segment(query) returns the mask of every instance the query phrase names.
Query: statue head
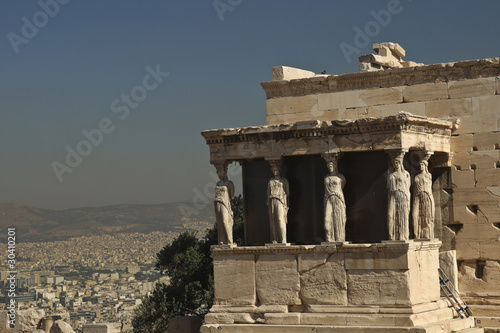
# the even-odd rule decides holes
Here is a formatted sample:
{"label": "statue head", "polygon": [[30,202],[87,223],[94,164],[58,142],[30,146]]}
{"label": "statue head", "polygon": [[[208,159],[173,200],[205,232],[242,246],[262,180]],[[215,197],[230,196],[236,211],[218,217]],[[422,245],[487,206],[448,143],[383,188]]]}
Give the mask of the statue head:
{"label": "statue head", "polygon": [[218,176],[221,181],[223,181],[227,180],[227,166],[225,165],[216,165],[216,171]]}
{"label": "statue head", "polygon": [[420,170],[422,171],[426,171],[428,167],[428,161],[424,160],[423,159],[420,163]]}
{"label": "statue head", "polygon": [[404,169],[403,164],[403,160],[404,154],[400,154],[394,158],[394,167],[395,171],[402,171]]}
{"label": "statue head", "polygon": [[272,168],[272,172],[275,178],[279,178],[280,176],[280,169],[277,165],[273,165]]}
{"label": "statue head", "polygon": [[335,173],[335,172],[337,169],[337,164],[334,162],[328,162],[327,165],[327,167],[330,173],[331,174]]}

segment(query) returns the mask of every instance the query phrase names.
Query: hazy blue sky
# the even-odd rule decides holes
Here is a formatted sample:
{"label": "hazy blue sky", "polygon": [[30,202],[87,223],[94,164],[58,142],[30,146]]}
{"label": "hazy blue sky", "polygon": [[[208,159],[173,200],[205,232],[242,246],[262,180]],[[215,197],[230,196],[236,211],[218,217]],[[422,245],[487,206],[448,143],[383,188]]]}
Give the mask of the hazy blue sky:
{"label": "hazy blue sky", "polygon": [[[265,94],[259,83],[271,80],[271,66],[284,65],[333,74],[356,72],[358,68],[357,56],[372,52],[371,43],[389,41],[398,42],[406,49],[407,59],[428,64],[500,56],[498,28],[499,1],[437,1],[397,0],[370,1],[216,0],[193,1],[73,0],[7,0],[0,3],[0,202],[15,202],[43,208],[65,208],[126,203],[160,203],[192,200],[197,189],[202,192],[205,185],[211,183],[208,149],[200,133],[203,129],[265,125]],[[356,27],[362,30],[375,19],[374,13],[393,8],[391,18],[381,16],[382,24],[372,30],[369,43],[362,45],[349,63],[339,47],[342,42],[355,46]],[[68,148],[88,154],[80,160],[70,158],[71,168],[67,162]],[[84,130],[91,132],[96,145],[86,146]],[[106,132],[100,137],[94,129],[100,127]],[[59,168],[59,178],[54,170],[54,164]]]}

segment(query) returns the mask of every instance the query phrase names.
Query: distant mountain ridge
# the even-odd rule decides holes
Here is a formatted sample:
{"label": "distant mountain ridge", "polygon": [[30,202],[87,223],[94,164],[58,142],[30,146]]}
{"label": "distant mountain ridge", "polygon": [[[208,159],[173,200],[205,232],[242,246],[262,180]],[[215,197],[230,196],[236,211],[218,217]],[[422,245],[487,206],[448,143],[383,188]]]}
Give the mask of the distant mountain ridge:
{"label": "distant mountain ridge", "polygon": [[78,208],[62,210],[41,209],[14,203],[0,203],[0,240],[5,241],[8,227],[16,227],[16,242],[38,242],[64,240],[73,237],[97,234],[110,234],[128,232],[148,233],[153,231],[176,232],[187,230],[196,230],[203,231],[214,223],[214,214],[212,205],[196,210],[197,214],[191,214],[187,216],[182,215],[179,205],[186,205],[186,203],[173,203],[146,205],[127,204],[98,207]]}

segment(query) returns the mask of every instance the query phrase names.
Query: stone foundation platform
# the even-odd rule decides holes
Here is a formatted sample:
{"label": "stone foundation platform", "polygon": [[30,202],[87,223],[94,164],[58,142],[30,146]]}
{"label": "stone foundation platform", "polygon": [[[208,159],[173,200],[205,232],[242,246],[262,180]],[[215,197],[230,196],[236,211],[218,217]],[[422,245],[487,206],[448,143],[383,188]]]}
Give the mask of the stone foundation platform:
{"label": "stone foundation platform", "polygon": [[485,331],[481,328],[473,328],[474,322],[472,318],[462,320],[456,319],[438,322],[422,327],[370,326],[372,327],[364,326],[314,325],[270,325],[248,324],[226,325],[227,324],[207,325],[202,326],[200,333],[292,333],[306,333],[310,332],[333,333],[362,333],[366,332],[375,333],[431,333],[446,332],[469,333],[481,333]]}
{"label": "stone foundation platform", "polygon": [[438,273],[440,240],[424,241],[388,242],[372,244],[339,244],[237,247],[230,248],[213,246],[212,250],[214,261],[215,299],[214,306],[206,317],[201,332],[318,332],[447,332],[463,330],[474,326],[474,318],[454,319],[456,314],[447,301],[440,298],[439,278]]}

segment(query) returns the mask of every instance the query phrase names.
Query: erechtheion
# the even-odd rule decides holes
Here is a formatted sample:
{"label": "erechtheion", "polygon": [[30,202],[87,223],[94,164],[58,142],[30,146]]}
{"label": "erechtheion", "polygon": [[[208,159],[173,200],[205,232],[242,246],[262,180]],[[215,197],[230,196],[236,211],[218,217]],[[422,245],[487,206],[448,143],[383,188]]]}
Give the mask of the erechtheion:
{"label": "erechtheion", "polygon": [[[228,163],[237,162],[242,165],[245,229],[245,244],[234,244],[228,235],[219,238],[221,244],[212,248],[214,260],[215,302],[200,332],[420,332],[483,331],[473,326],[500,327],[500,99],[499,92],[500,58],[425,65],[402,60],[406,52],[397,43],[379,43],[372,48],[378,53],[360,56],[360,72],[341,75],[324,75],[289,67],[273,67],[273,81],[261,83],[266,95],[267,124],[262,126],[209,130],[202,133],[210,149],[210,161],[221,174],[220,193],[233,191],[225,170]],[[452,304],[440,294],[439,266],[448,274],[475,315],[460,320]],[[232,215],[218,216],[222,228],[232,224]]]}

